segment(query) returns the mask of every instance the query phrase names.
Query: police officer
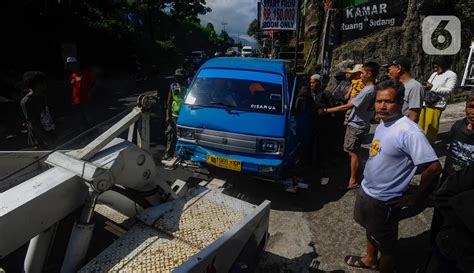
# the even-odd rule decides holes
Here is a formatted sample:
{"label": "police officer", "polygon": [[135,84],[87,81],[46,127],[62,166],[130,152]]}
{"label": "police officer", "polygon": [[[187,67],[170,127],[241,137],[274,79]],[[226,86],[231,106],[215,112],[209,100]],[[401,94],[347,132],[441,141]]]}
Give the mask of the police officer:
{"label": "police officer", "polygon": [[186,70],[182,68],[179,68],[175,70],[174,76],[175,82],[170,85],[170,88],[167,101],[166,114],[166,121],[168,124],[167,128],[165,132],[167,142],[166,145],[166,151],[164,157],[162,158],[162,162],[170,161],[174,157],[175,149],[177,138],[176,123],[179,113],[181,106],[182,101],[186,92],[187,86],[187,75]]}

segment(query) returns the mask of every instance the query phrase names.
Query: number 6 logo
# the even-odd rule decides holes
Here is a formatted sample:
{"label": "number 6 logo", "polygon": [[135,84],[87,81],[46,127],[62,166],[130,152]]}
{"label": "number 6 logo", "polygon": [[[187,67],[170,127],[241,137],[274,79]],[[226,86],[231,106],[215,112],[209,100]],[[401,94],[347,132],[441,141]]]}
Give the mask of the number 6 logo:
{"label": "number 6 logo", "polygon": [[455,16],[428,16],[423,20],[422,27],[422,45],[425,53],[431,55],[453,55],[458,53],[461,47],[461,24],[459,19]]}

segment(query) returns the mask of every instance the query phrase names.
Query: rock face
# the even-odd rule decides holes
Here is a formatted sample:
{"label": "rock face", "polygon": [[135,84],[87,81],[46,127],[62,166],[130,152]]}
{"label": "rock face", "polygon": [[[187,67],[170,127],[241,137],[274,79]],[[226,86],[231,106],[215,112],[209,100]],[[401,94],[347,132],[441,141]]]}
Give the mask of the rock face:
{"label": "rock face", "polygon": [[[398,55],[404,55],[408,57],[412,60],[412,73],[415,78],[421,81],[427,80],[431,72],[431,63],[436,56],[429,55],[425,54],[422,47],[421,30],[422,22],[427,14],[437,14],[432,11],[437,9],[438,14],[442,14],[443,7],[451,6],[452,11],[455,3],[447,0],[443,1],[439,0],[433,2],[425,0],[410,0],[407,2],[406,15],[402,26],[391,27],[366,37],[359,38],[345,43],[334,48],[333,51],[331,75],[334,75],[337,69],[336,65],[341,62],[348,59],[352,59],[360,63],[368,61],[375,61],[381,64],[386,63],[392,58]],[[463,22],[461,18],[463,31],[462,40],[461,52],[452,57],[453,63],[451,69],[458,74],[459,82],[463,74],[473,30],[469,22]],[[321,24],[315,26],[314,21],[307,16],[305,28],[313,31],[321,28]],[[330,80],[328,88],[331,88],[334,84],[334,79]],[[321,12],[319,8],[312,14],[313,17]],[[315,9],[315,3],[311,7]],[[317,58],[316,54],[311,58]]]}

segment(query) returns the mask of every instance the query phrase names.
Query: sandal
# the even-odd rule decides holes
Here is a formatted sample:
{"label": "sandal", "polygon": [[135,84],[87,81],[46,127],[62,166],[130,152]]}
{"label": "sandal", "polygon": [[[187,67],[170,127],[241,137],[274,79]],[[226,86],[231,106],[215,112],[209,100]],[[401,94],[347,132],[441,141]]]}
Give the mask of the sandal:
{"label": "sandal", "polygon": [[373,265],[366,265],[362,260],[363,257],[349,255],[344,258],[345,263],[349,266],[357,268],[362,268],[366,269],[377,270],[377,263]]}
{"label": "sandal", "polygon": [[344,185],[340,185],[338,188],[338,190],[346,192],[346,191],[355,190],[353,189],[357,189],[361,186],[357,185],[356,187],[349,187]]}

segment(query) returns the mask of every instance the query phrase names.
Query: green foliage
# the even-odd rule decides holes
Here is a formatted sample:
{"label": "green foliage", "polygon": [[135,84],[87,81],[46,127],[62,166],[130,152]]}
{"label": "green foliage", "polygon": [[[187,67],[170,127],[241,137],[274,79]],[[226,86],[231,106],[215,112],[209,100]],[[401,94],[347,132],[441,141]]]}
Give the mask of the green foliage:
{"label": "green foliage", "polygon": [[247,33],[250,37],[257,38],[258,30],[258,23],[257,19],[255,19],[249,24],[248,28]]}
{"label": "green foliage", "polygon": [[169,40],[164,40],[166,41],[157,41],[158,45],[162,48],[166,50],[170,50],[170,49],[174,48],[174,46],[173,41]]}
{"label": "green foliage", "polygon": [[87,25],[92,28],[106,31],[111,33],[115,33],[118,35],[123,34],[127,34],[133,31],[126,23],[126,21],[122,19],[122,12],[126,6],[120,5],[116,5],[114,10],[108,10],[108,7],[101,6],[91,3],[84,1],[83,3],[84,7],[87,12],[82,15],[83,23]]}
{"label": "green foliage", "polygon": [[175,0],[173,1],[165,1],[169,2],[171,9],[171,13],[174,15],[189,21],[199,23],[200,21],[198,15],[206,14],[212,10],[206,6],[206,0],[183,1],[179,0]]}

